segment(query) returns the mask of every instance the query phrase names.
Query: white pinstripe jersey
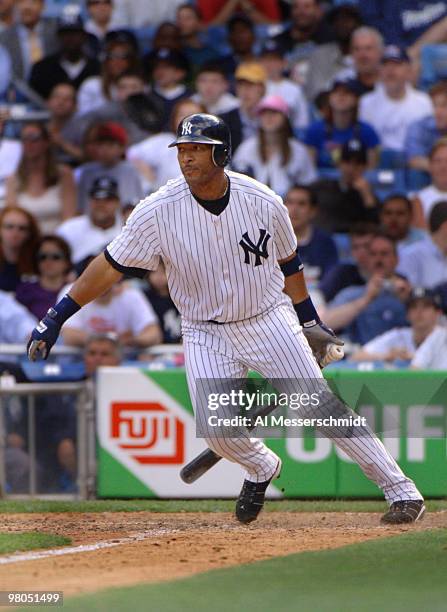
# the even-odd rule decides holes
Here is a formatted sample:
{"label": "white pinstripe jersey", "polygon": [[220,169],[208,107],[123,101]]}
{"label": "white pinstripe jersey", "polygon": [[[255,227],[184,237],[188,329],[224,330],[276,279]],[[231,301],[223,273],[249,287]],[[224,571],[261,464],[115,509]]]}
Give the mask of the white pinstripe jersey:
{"label": "white pinstripe jersey", "polygon": [[213,215],[196,201],[183,177],[171,181],[137,205],[120,234],[107,247],[106,256],[113,265],[123,271],[129,267],[142,276],[147,270],[156,269],[161,258],[165,264],[170,294],[183,318],[189,321],[210,321],[227,322],[247,319],[263,312],[287,299],[283,293],[284,277],[277,262],[293,254],[297,246],[296,239],[287,211],[280,197],[267,187],[244,175],[228,171],[230,182],[230,196],[228,205],[220,215]]}

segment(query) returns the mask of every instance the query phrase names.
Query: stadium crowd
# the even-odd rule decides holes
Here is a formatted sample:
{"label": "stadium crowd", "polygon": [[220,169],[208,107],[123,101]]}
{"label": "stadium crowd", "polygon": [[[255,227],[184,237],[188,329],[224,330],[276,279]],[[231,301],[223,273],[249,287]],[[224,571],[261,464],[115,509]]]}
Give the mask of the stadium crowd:
{"label": "stadium crowd", "polygon": [[[243,172],[268,185],[284,198],[294,227],[310,291],[324,321],[346,340],[350,359],[421,368],[447,368],[447,330],[444,324],[447,302],[447,2],[425,0],[325,2],[319,0],[87,0],[0,0],[0,323],[0,344],[23,343],[39,318],[94,257],[116,236],[137,202],[180,173],[175,149],[167,148],[181,119],[194,112],[218,113],[230,127],[233,146],[232,170]],[[72,318],[64,328],[62,343],[92,352],[92,341],[109,349],[114,360],[123,347],[132,360],[151,345],[181,342],[179,314],[170,298],[162,265],[142,282],[127,278]],[[72,465],[72,451],[64,433],[60,464]],[[23,446],[18,433],[12,446],[17,453]],[[86,364],[86,376],[95,370]]]}

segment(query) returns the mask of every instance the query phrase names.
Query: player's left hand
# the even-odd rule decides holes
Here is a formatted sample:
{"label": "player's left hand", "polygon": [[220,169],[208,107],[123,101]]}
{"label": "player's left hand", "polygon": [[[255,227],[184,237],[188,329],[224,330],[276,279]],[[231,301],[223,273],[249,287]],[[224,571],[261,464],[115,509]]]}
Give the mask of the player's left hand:
{"label": "player's left hand", "polygon": [[334,331],[322,322],[308,327],[303,327],[303,332],[307,339],[314,355],[319,365],[326,354],[328,344],[334,344],[342,347],[345,343],[337,337]]}

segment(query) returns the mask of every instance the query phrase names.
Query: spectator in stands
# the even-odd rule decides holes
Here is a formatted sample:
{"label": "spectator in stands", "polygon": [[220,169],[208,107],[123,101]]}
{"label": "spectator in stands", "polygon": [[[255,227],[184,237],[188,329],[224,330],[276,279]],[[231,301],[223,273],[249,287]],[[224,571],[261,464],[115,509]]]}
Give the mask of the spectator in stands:
{"label": "spectator in stands", "polygon": [[67,277],[71,269],[71,257],[70,248],[65,240],[56,235],[46,235],[40,239],[35,256],[35,267],[36,279],[21,281],[16,289],[16,299],[28,309],[37,319],[41,319],[52,306],[56,303],[59,292],[67,283]]}
{"label": "spectator in stands", "polygon": [[145,295],[156,313],[162,332],[163,338],[162,343],[181,343],[181,317],[170,296],[168,286],[165,268],[162,262],[159,267],[155,270],[148,273],[148,286],[144,291]]}
{"label": "spectator in stands", "polygon": [[78,210],[82,212],[86,211],[90,192],[95,179],[106,176],[115,180],[118,185],[121,203],[138,202],[143,196],[143,190],[141,180],[135,168],[123,158],[127,144],[127,135],[124,129],[118,123],[106,122],[98,127],[96,134],[97,144],[97,150],[96,161],[88,162],[79,167],[78,184]]}
{"label": "spectator in stands", "polygon": [[89,112],[114,99],[116,94],[116,82],[120,75],[129,70],[137,70],[139,67],[139,61],[138,52],[130,34],[121,33],[120,36],[112,37],[105,43],[104,54],[104,58],[102,62],[101,76],[93,76],[85,80],[82,84],[78,92],[78,110],[80,114]]}
{"label": "spectator in stands", "polygon": [[152,92],[156,98],[158,98],[164,109],[162,125],[162,129],[168,130],[171,113],[174,106],[179,100],[190,96],[192,93],[184,83],[186,79],[189,69],[188,61],[182,52],[163,48],[158,50],[151,63],[151,70]]}
{"label": "spectator in stands", "polygon": [[27,210],[16,207],[6,207],[0,209],[0,290],[14,292],[20,280],[22,275],[31,275],[34,271],[34,254],[36,250],[39,238],[39,229],[36,220]]}
{"label": "spectator in stands", "polygon": [[352,138],[342,146],[340,159],[337,165],[340,173],[340,178],[328,179],[323,178],[314,183],[313,188],[318,206],[317,216],[315,220],[316,225],[329,232],[344,233],[348,232],[354,223],[361,222],[378,223],[378,209],[379,203],[371,185],[365,176],[367,165],[367,150],[358,139]]}
{"label": "spectator in stands", "polygon": [[6,205],[11,206],[19,206],[28,210],[36,217],[42,232],[52,233],[60,222],[73,216],[76,212],[76,187],[71,169],[67,166],[57,163],[52,147],[49,133],[44,124],[37,122],[30,122],[23,125],[21,132],[21,139],[23,150],[21,159],[16,172],[7,179],[6,188]]}
{"label": "spectator in stands", "polygon": [[235,170],[249,175],[267,185],[283,197],[295,181],[308,184],[315,180],[316,176],[315,168],[306,149],[302,144],[292,137],[292,132],[288,118],[288,107],[286,103],[281,97],[273,95],[264,98],[258,106],[259,126],[257,135],[242,141],[233,158],[232,166]]}
{"label": "spectator in stands", "polygon": [[30,336],[32,330],[36,324],[37,319],[31,315],[26,308],[17,302],[13,296],[0,289],[0,343],[9,344],[22,344],[27,342]]}
{"label": "spectator in stands", "polygon": [[425,171],[429,171],[430,165],[430,152],[437,141],[443,138],[447,138],[447,83],[443,80],[430,87],[429,94],[433,105],[434,113],[420,119],[410,124],[407,131],[405,143],[405,151],[407,158],[409,167],[419,170]]}
{"label": "spectator in stands", "polygon": [[443,370],[447,370],[447,328],[443,325],[437,325],[417,349],[414,355],[410,365],[412,369],[420,369]]}
{"label": "spectator in stands", "polygon": [[69,83],[60,83],[52,89],[47,102],[47,107],[50,113],[50,118],[47,125],[52,145],[53,145],[56,158],[59,163],[63,163],[74,166],[80,162],[82,158],[82,140],[79,126],[79,122],[76,113],[76,89]]}
{"label": "spectator in stands", "polygon": [[291,11],[291,24],[281,33],[274,37],[275,41],[282,45],[287,54],[287,59],[291,68],[293,67],[293,79],[302,84],[305,82],[308,74],[308,63],[309,57],[315,46],[334,41],[334,35],[332,29],[324,18],[324,12],[320,0],[293,0]]}
{"label": "spectator in stands", "polygon": [[127,158],[138,171],[143,182],[143,189],[146,194],[155,191],[169,180],[178,177],[181,173],[177,158],[177,149],[168,146],[174,141],[178,125],[186,116],[196,113],[205,112],[205,108],[190,98],[184,98],[175,105],[172,112],[171,131],[158,133],[151,136],[139,143],[130,147],[127,152]]}
{"label": "spectator in stands", "polygon": [[335,330],[343,330],[352,342],[364,344],[373,338],[393,328],[406,325],[406,315],[405,304],[411,291],[411,285],[405,278],[396,273],[398,259],[394,241],[383,235],[377,235],[370,241],[369,250],[368,270],[370,277],[365,286],[350,286],[340,291],[328,306],[324,313],[325,320],[329,326]]}
{"label": "spectator in stands", "polygon": [[380,78],[381,62],[384,49],[383,39],[379,31],[373,28],[366,26],[362,26],[353,32],[351,42],[351,50],[352,66],[341,70],[335,78],[351,79],[360,95],[373,91]]}
{"label": "spectator in stands", "polygon": [[79,264],[90,255],[96,255],[114,238],[119,234],[122,228],[122,221],[120,211],[121,206],[118,185],[114,179],[107,176],[101,176],[94,181],[89,194],[90,198],[88,209],[88,214],[81,215],[67,221],[58,228],[57,234],[66,240],[71,249],[73,264]]}
{"label": "spectator in stands", "polygon": [[158,26],[166,22],[171,22],[175,21],[176,10],[180,5],[184,3],[184,0],[166,0],[154,2],[148,2],[148,0],[120,0],[116,2],[115,11],[115,18],[117,25],[123,28],[130,28],[135,30],[149,26]]}
{"label": "spectator in stands", "polygon": [[98,368],[104,366],[112,367],[120,365],[122,358],[122,347],[116,335],[111,332],[106,334],[94,334],[88,337],[84,347],[84,354],[83,358],[87,377],[91,378],[95,376]]}
{"label": "spectator in stands", "polygon": [[227,36],[230,49],[230,54],[220,59],[221,64],[224,68],[229,76],[233,75],[238,65],[242,63],[257,61],[254,52],[254,47],[256,40],[256,35],[253,21],[246,15],[240,13],[232,16],[227,23]]}
{"label": "spectator in stands", "polygon": [[374,167],[377,161],[377,150],[379,143],[378,135],[370,124],[358,119],[357,115],[358,107],[358,94],[355,84],[349,80],[338,80],[333,83],[330,91],[328,100],[329,108],[329,114],[327,119],[320,119],[311,124],[307,130],[305,140],[310,149],[318,168],[335,168],[339,162],[342,146],[352,140],[359,141],[366,150],[368,167]]}
{"label": "spectator in stands", "polygon": [[369,251],[370,243],[377,233],[377,227],[371,224],[363,223],[359,223],[352,226],[349,234],[351,246],[352,261],[342,261],[324,275],[319,287],[327,301],[331,301],[341,290],[349,286],[364,286],[369,278]]}
{"label": "spectator in stands", "polygon": [[76,313],[64,327],[62,335],[65,344],[73,346],[84,346],[89,336],[94,333],[116,333],[122,345],[142,349],[161,342],[162,334],[155,312],[141,290],[129,286],[120,281],[111,289]]}
{"label": "spectator in stands", "polygon": [[259,119],[257,111],[258,106],[261,100],[265,96],[267,75],[262,65],[258,63],[252,62],[250,63],[243,63],[239,65],[235,73],[236,85],[236,94],[240,104],[238,108],[221,115],[222,119],[227,123],[231,133],[232,147],[234,153],[242,141],[256,135],[258,126]]}
{"label": "spectator in stands", "polygon": [[304,265],[307,284],[318,281],[338,263],[338,255],[335,243],[332,237],[314,224],[317,208],[317,203],[312,190],[307,186],[298,184],[291,187],[285,196],[284,203],[288,210],[294,232],[297,238],[299,255]]}
{"label": "spectator in stands", "polygon": [[179,29],[181,38],[181,48],[194,72],[196,71],[199,66],[206,62],[218,60],[219,56],[218,52],[210,45],[206,43],[202,35],[203,31],[203,27],[200,10],[194,5],[190,4],[183,4],[178,7],[176,17],[176,24]]}
{"label": "spectator in stands", "polygon": [[85,26],[85,31],[90,35],[92,48],[97,51],[101,50],[108,32],[115,30],[117,26],[116,19],[114,12],[114,4],[113,0],[87,0],[86,5],[88,17]]}
{"label": "spectator in stands", "polygon": [[33,65],[44,57],[58,51],[58,45],[56,24],[53,20],[42,17],[45,4],[44,0],[16,0],[17,20],[14,24],[0,33],[0,43],[8,52],[11,58],[13,74],[15,78],[26,81]]}
{"label": "spectator in stands", "polygon": [[400,255],[399,271],[415,286],[431,289],[437,285],[447,281],[447,200],[438,202],[434,205],[429,215],[429,228],[430,234],[428,238],[406,247],[401,250]]}
{"label": "spectator in stands", "polygon": [[424,92],[418,91],[411,86],[410,81],[411,74],[409,58],[405,50],[394,46],[389,46],[384,51],[382,60],[381,79],[374,91],[363,96],[360,101],[359,117],[373,126],[378,134],[383,148],[403,152],[408,128],[411,123],[433,112],[432,104],[429,96]]}
{"label": "spectator in stands", "polygon": [[431,211],[436,203],[442,200],[447,200],[447,137],[436,142],[431,149],[429,156],[429,170],[431,178],[431,184],[419,191],[413,201],[413,222],[416,227],[426,229],[428,225],[428,221]]}
{"label": "spectator in stands", "polygon": [[247,15],[255,23],[259,24],[270,23],[274,23],[280,21],[280,12],[277,0],[198,0],[197,3],[204,21],[208,25],[223,25],[237,11]]}
{"label": "spectator in stands", "polygon": [[261,51],[260,60],[267,74],[267,95],[274,95],[279,96],[287,103],[289,110],[289,116],[293,130],[302,130],[309,125],[309,107],[301,86],[284,76],[286,65],[283,52],[279,45],[273,40],[267,40]]}
{"label": "spectator in stands", "polygon": [[388,2],[381,0],[363,0],[358,4],[365,22],[379,29],[383,34],[387,44],[392,44],[407,47],[411,45],[419,46],[425,42],[441,40],[436,39],[437,25],[441,25],[440,19],[446,15],[447,9],[444,3],[431,0],[407,0],[403,3],[399,2]]}
{"label": "spectator in stands", "polygon": [[[86,130],[93,124],[108,122],[118,123],[126,130],[130,145],[140,142],[146,138],[150,132],[159,130],[163,119],[163,106],[159,99],[151,93],[146,93],[147,86],[141,71],[127,71],[119,76],[116,81],[116,92],[115,99],[107,102],[90,112],[78,117],[78,129],[81,134],[85,134]],[[156,117],[157,127],[151,124],[150,129],[138,119],[131,105],[136,99],[144,109],[143,115]]]}
{"label": "spectator in stands", "polygon": [[16,0],[0,0],[0,32],[2,32],[8,28],[13,26],[16,20],[16,12],[15,8]]}
{"label": "spectator in stands", "polygon": [[[334,42],[325,43],[316,47],[310,55],[308,73],[305,85],[305,90],[308,100],[313,101],[321,93],[327,90],[328,84],[332,82],[342,70],[350,67],[355,58],[350,56],[351,50],[351,36],[362,23],[358,9],[354,6],[349,4],[343,4],[333,8],[328,15],[328,21],[332,26],[334,34]],[[352,79],[356,76],[354,72]]]}
{"label": "spectator in stands", "polygon": [[5,129],[6,123],[10,117],[10,110],[6,108],[2,109],[0,107],[0,205],[3,207],[6,193],[6,182],[8,177],[15,172],[22,156],[22,145],[20,141],[12,135],[8,136],[8,132]]}
{"label": "spectator in stands", "polygon": [[203,105],[208,113],[218,115],[229,112],[235,109],[239,106],[239,101],[229,90],[230,84],[226,73],[223,67],[217,62],[203,63],[198,70],[197,76],[195,82],[197,92],[191,98],[196,102]]}
{"label": "spectator in stands", "polygon": [[399,255],[402,248],[421,240],[425,239],[427,235],[426,232],[412,225],[412,204],[409,198],[403,194],[396,193],[389,196],[382,202],[379,213],[381,227],[386,235],[395,242]]}
{"label": "spectator in stands", "polygon": [[88,57],[85,51],[85,45],[87,37],[80,14],[66,14],[58,20],[58,35],[60,43],[60,50],[56,53],[45,57],[33,65],[29,79],[29,84],[33,90],[39,94],[42,98],[47,99],[55,85],[62,83],[71,83],[77,90],[86,79],[97,76],[100,71],[100,65],[97,59]]}
{"label": "spectator in stands", "polygon": [[358,351],[352,355],[351,361],[381,361],[412,360],[416,351],[433,332],[437,333],[443,329],[438,326],[441,312],[439,298],[436,294],[423,289],[418,288],[413,290],[406,305],[406,317],[411,326],[396,327],[374,338],[368,342]]}

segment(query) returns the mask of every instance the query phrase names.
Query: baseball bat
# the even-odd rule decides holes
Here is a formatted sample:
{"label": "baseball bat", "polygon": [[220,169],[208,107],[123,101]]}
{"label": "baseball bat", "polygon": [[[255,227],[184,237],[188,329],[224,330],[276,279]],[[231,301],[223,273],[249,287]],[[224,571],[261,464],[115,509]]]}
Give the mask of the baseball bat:
{"label": "baseball bat", "polygon": [[[210,449],[206,449],[197,456],[181,469],[180,475],[181,479],[187,484],[191,484],[197,480],[223,458]],[[322,369],[332,362],[341,360],[344,356],[344,352],[342,347],[332,343],[327,346],[325,357],[321,361],[320,366]],[[270,405],[259,411],[255,416],[265,416],[274,410],[277,407]],[[246,428],[250,431],[254,428],[254,425]]]}

